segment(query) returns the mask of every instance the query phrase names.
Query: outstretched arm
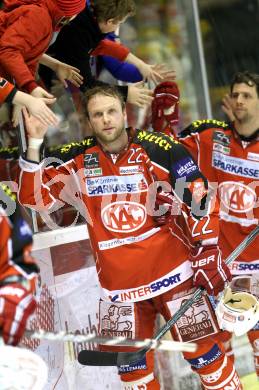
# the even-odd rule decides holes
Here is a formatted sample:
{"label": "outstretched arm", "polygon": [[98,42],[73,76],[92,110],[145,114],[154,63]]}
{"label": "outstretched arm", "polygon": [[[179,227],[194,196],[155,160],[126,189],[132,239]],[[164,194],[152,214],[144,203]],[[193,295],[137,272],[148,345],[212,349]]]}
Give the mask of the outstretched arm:
{"label": "outstretched arm", "polygon": [[[0,78],[0,104],[5,101],[17,105],[24,106],[28,109],[30,113],[36,117],[43,123],[47,125],[57,125],[57,119],[54,113],[48,108],[46,104],[50,104],[54,103],[56,99],[50,95],[50,97],[42,98],[36,98],[28,94],[21,91],[17,90],[15,86],[3,78]],[[18,124],[18,119],[13,117],[14,126]]]}
{"label": "outstretched arm", "polygon": [[83,77],[84,76],[80,75],[80,70],[77,68],[68,64],[62,62],[44,53],[40,60],[40,64],[44,65],[48,67],[54,71],[56,73],[58,78],[63,84],[66,88],[68,86],[66,80],[70,81],[71,83],[77,87],[80,87],[83,82]]}
{"label": "outstretched arm", "polygon": [[174,80],[175,78],[175,71],[166,69],[164,65],[163,64],[155,65],[151,65],[146,63],[131,53],[129,53],[127,57],[126,56],[125,61],[136,66],[141,74],[144,80],[147,81],[151,81],[157,84],[163,80]]}
{"label": "outstretched arm", "polygon": [[114,78],[121,81],[128,82],[137,82],[142,81],[143,78],[137,67],[135,65],[120,61],[110,56],[104,56],[106,55],[102,56],[101,57],[102,65],[112,74]]}
{"label": "outstretched arm", "polygon": [[157,65],[150,65],[146,63],[133,54],[125,47],[119,43],[112,41],[108,39],[103,39],[96,48],[91,54],[95,56],[100,55],[108,55],[113,57],[122,62],[126,62],[136,67],[145,81],[152,81],[156,84],[164,80],[171,80],[175,79],[175,72],[171,70],[166,69],[163,64]]}

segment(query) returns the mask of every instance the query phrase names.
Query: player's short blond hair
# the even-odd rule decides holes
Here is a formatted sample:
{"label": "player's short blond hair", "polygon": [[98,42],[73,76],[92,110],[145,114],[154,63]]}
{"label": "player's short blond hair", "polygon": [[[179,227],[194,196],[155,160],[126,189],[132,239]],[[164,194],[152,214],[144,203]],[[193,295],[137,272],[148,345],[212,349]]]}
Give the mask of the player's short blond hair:
{"label": "player's short blond hair", "polygon": [[119,90],[115,85],[103,84],[101,85],[97,85],[91,88],[87,89],[84,95],[84,103],[87,117],[89,118],[88,105],[90,100],[97,95],[109,96],[112,97],[116,98],[120,101],[122,109],[123,111],[125,108],[125,102],[123,97]]}

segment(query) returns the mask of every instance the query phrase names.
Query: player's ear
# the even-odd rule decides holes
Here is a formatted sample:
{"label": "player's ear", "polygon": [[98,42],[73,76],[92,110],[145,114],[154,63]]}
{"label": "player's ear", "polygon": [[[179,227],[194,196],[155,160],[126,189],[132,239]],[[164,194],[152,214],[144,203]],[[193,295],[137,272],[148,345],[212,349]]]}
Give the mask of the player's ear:
{"label": "player's ear", "polygon": [[122,107],[122,110],[125,121],[127,118],[127,116],[126,107],[125,102]]}

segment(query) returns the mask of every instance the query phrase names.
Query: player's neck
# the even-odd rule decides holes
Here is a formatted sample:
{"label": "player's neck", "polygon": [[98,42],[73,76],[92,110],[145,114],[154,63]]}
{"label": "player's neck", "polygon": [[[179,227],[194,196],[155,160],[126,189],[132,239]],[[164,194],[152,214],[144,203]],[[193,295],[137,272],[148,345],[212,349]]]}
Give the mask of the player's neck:
{"label": "player's neck", "polygon": [[259,122],[258,118],[255,118],[255,119],[245,122],[240,121],[236,120],[234,121],[234,125],[236,130],[238,134],[244,137],[249,137],[251,136],[258,130],[259,126]]}
{"label": "player's neck", "polygon": [[119,138],[118,138],[115,140],[107,143],[102,140],[98,139],[98,140],[102,147],[104,151],[108,152],[109,153],[119,153],[121,152],[127,147],[128,143],[128,135],[126,131],[123,131]]}

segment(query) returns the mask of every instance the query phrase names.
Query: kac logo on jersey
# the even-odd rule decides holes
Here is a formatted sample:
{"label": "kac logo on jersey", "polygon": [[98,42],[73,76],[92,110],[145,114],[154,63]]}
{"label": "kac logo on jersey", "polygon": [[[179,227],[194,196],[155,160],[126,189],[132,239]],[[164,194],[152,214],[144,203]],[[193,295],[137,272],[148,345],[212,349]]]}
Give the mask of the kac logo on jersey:
{"label": "kac logo on jersey", "polygon": [[114,232],[118,232],[125,233],[132,232],[137,230],[143,226],[146,220],[146,216],[147,216],[145,207],[139,203],[133,202],[118,201],[110,204],[103,208],[101,214],[102,221],[105,227],[109,230]]}
{"label": "kac logo on jersey", "polygon": [[254,190],[247,185],[238,182],[229,181],[219,184],[219,192],[221,201],[226,208],[227,209],[239,213],[247,212],[255,207],[256,199],[256,194]]}

